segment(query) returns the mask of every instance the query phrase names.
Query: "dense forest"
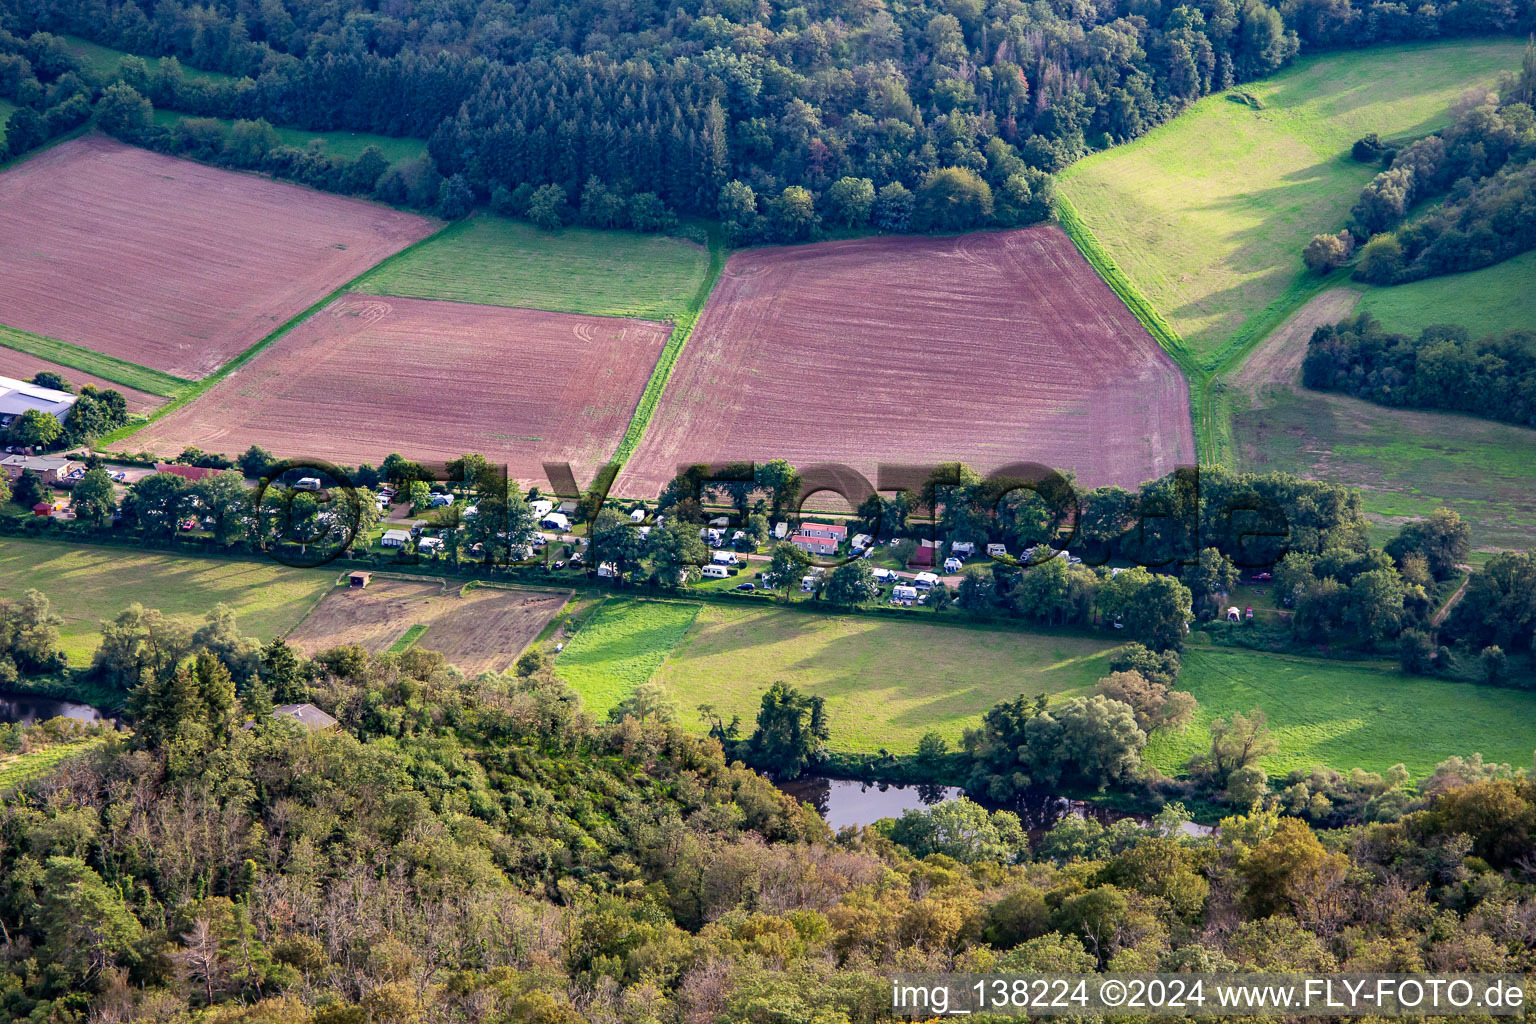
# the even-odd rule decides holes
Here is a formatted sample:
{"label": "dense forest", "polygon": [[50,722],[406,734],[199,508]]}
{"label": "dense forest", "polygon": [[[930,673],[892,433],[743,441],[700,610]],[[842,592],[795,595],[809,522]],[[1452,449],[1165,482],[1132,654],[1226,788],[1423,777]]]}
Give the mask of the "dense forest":
{"label": "dense forest", "polygon": [[1536,426],[1536,335],[1523,331],[1473,340],[1464,328],[1437,325],[1423,330],[1417,338],[1388,332],[1367,313],[1341,322],[1317,328],[1310,339],[1302,377],[1306,387],[1347,393],[1382,405],[1455,411],[1525,426]]}
{"label": "dense forest", "polygon": [[[1213,0],[1176,6],[1155,0],[1069,5],[1012,0],[776,6],[702,0],[673,5],[455,4],[252,3],[9,2],[0,7],[1,51],[22,60],[0,76],[0,94],[52,119],[50,133],[83,119],[93,98],[53,33],[74,33],[136,54],[171,58],[232,78],[182,77],[178,66],[130,67],[117,88],[191,114],[429,138],[432,166],[406,169],[411,181],[390,183],[390,197],[459,208],[474,198],[526,210],[531,191],[547,186],[573,216],[592,181],[622,198],[645,194],[672,211],[722,216],[739,239],[804,237],[822,220],[904,230],[1024,222],[1041,216],[1047,175],[1089,151],[1138,136],[1204,94],[1273,72],[1305,48],[1353,47],[1378,42],[1532,30],[1536,9],[1530,0],[1455,0],[1445,3]],[[376,181],[350,183],[361,193],[380,188]],[[66,111],[64,95],[83,97]]]}
{"label": "dense forest", "polygon": [[[1067,818],[1031,841],[1016,815],[960,800],[833,836],[814,813],[725,756],[719,739],[688,736],[663,708],[632,706],[612,724],[596,724],[536,657],[508,675],[465,678],[428,651],[378,656],[344,647],[304,661],[278,641],[258,650],[217,619],[166,658],[133,639],[177,632],[155,614],[132,608],[107,631],[105,663],[138,674],[130,699],[133,725],[0,799],[0,1017],[43,1022],[142,1020],[346,1024],[419,1022],[846,1024],[887,1019],[889,970],[1099,971],[1530,971],[1536,967],[1535,788],[1524,772],[1470,758],[1449,760],[1414,791],[1404,779],[1298,772],[1274,798],[1241,788],[1245,758],[1263,749],[1262,724],[1238,716],[1214,743],[1207,771],[1228,773],[1241,808],[1211,837],[1185,834],[1177,805],[1145,825]],[[995,709],[966,745],[980,772],[1007,780],[1075,713],[1023,698]],[[786,688],[775,688],[746,745],[769,746],[786,714],[806,725],[815,710]],[[274,698],[311,700],[341,720],[337,730],[310,731],[269,714]],[[56,643],[56,615],[29,596],[32,643]],[[1129,718],[1130,708],[1106,694],[1087,701],[1108,719]],[[34,730],[0,732],[0,747],[47,740]],[[1290,812],[1345,826],[1321,832]]]}

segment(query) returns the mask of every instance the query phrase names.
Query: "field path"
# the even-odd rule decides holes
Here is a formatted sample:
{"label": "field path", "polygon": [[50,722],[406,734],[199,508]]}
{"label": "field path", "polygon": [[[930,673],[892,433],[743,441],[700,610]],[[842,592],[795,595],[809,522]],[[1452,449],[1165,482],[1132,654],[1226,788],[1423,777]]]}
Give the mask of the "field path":
{"label": "field path", "polygon": [[1230,382],[1233,387],[1255,397],[1271,385],[1298,385],[1309,339],[1317,327],[1336,322],[1350,315],[1362,294],[1350,288],[1332,288],[1317,295],[1289,317],[1262,342],[1232,376]]}
{"label": "field path", "polygon": [[1463,596],[1468,587],[1471,577],[1471,566],[1461,565],[1457,567],[1466,570],[1468,574],[1457,589],[1436,612],[1432,618],[1430,624],[1432,628],[1438,628]]}

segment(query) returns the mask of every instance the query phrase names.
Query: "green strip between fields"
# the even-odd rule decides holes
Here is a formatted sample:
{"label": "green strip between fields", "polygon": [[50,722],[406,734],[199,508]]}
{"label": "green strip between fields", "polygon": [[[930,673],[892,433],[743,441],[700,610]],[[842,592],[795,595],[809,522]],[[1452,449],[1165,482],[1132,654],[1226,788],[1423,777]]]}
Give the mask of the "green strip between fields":
{"label": "green strip between fields", "polygon": [[386,653],[393,654],[403,653],[416,643],[429,629],[429,625],[418,623],[409,627],[406,632],[389,647]]}
{"label": "green strip between fields", "polygon": [[666,388],[676,364],[724,267],[725,255],[718,225],[711,223],[707,229],[708,263],[704,277],[682,314],[675,320],[672,332],[661,353],[612,460],[611,469],[616,470],[624,465],[637,449]]}
{"label": "green strip between fields", "polygon": [[97,446],[104,447],[124,440],[146,426],[192,402],[305,320],[355,287],[362,279],[375,270],[397,260],[428,242],[446,235],[466,222],[456,220],[395,253],[347,281],[305,309],[286,320],[274,330],[208,376],[192,385],[144,419],[126,425],[100,439]]}
{"label": "green strip between fields", "polygon": [[173,399],[195,382],[66,342],[0,324],[0,347],[33,355],[59,365],[77,370],[143,392]]}

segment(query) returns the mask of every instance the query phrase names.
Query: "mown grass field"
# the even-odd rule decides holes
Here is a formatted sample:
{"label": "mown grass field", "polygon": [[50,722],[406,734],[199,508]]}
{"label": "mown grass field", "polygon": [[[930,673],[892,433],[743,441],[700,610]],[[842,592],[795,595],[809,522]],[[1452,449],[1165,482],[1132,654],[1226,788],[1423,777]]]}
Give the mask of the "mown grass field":
{"label": "mown grass field", "polygon": [[1321,764],[1347,772],[1356,767],[1378,772],[1402,762],[1416,779],[1425,776],[1444,758],[1480,752],[1487,759],[1530,768],[1536,744],[1536,694],[1408,676],[1393,669],[1231,650],[1193,649],[1186,652],[1179,687],[1193,693],[1200,705],[1195,723],[1182,734],[1152,739],[1147,758],[1164,772],[1176,773],[1190,756],[1209,749],[1209,722],[1261,707],[1281,748],[1261,764],[1272,776]]}
{"label": "mown grass field", "polygon": [[334,573],[286,567],[273,563],[200,558],[117,547],[78,547],[40,540],[6,538],[0,541],[0,594],[18,595],[33,587],[50,597],[54,611],[64,617],[63,644],[71,665],[86,665],[100,642],[100,626],[135,601],[187,622],[198,623],[216,604],[223,602],[234,608],[241,632],[265,641],[292,628],[334,584]]}
{"label": "mown grass field", "polygon": [[164,397],[175,397],[193,385],[192,381],[63,341],[0,325],[0,347],[28,353],[57,364],[79,370],[128,387]]}
{"label": "mown grass field", "polygon": [[686,311],[704,279],[709,260],[705,247],[673,237],[571,228],[546,233],[532,225],[481,213],[365,276],[355,289],[373,294],[532,308],[567,313],[620,316],[676,321]]}
{"label": "mown grass field", "polygon": [[696,724],[695,707],[711,702],[726,719],[739,714],[749,731],[763,692],[778,679],[826,699],[831,720],[831,746],[838,750],[911,752],[923,734],[934,729],[953,743],[992,705],[1023,693],[1060,695],[1086,691],[1107,672],[1107,652],[1115,646],[1112,638],[1018,631],[984,626],[939,624],[868,616],[815,614],[771,607],[734,607],[711,604],[701,610],[695,623],[655,674],[668,687],[690,725]]}
{"label": "mown grass field", "polygon": [[588,710],[601,719],[636,687],[649,680],[668,653],[692,625],[702,606],[692,603],[608,599],[590,616],[555,661],[556,672],[579,694]]}
{"label": "mown grass field", "polygon": [[1210,370],[1254,339],[1243,336],[1243,324],[1275,303],[1288,304],[1287,291],[1306,285],[1299,253],[1313,233],[1340,228],[1361,187],[1379,169],[1355,162],[1347,151],[1354,140],[1370,130],[1392,139],[1422,135],[1448,123],[1450,105],[1467,87],[1492,84],[1500,71],[1516,68],[1523,41],[1489,40],[1395,46],[1305,59],[1274,77],[1239,87],[1259,99],[1263,110],[1215,94],[1139,140],[1088,157],[1062,172],[1059,188],[1129,278],[1183,338],[1198,361]]}
{"label": "mown grass field", "polygon": [[1463,415],[1387,408],[1345,396],[1297,389],[1271,389],[1257,407],[1235,414],[1233,424],[1242,469],[1258,472],[1281,471],[1340,482],[1361,489],[1366,513],[1391,522],[1424,515],[1443,505],[1459,511],[1471,527],[1475,545],[1526,548],[1536,536],[1536,431]]}
{"label": "mown grass field", "polygon": [[1356,310],[1371,313],[1389,331],[1414,335],[1429,325],[1450,323],[1467,327],[1473,338],[1515,330],[1536,330],[1536,252],[1528,252],[1498,264],[1467,273],[1442,276],[1390,287],[1359,286],[1363,294]]}

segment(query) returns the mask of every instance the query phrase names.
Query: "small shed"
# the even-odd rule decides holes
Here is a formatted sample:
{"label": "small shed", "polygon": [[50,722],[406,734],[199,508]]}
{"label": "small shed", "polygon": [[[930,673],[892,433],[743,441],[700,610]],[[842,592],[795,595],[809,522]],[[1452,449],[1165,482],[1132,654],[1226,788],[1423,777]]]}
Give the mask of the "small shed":
{"label": "small shed", "polygon": [[349,587],[352,589],[365,589],[371,580],[372,573],[367,571],[357,571],[349,574]]}
{"label": "small shed", "polygon": [[921,566],[932,567],[934,564],[934,553],[936,549],[931,547],[924,547],[920,546],[912,554],[907,563],[910,566]]}
{"label": "small shed", "polygon": [[53,507],[51,503],[45,502],[39,502],[32,507],[33,515],[40,517],[48,517],[53,511]]}

